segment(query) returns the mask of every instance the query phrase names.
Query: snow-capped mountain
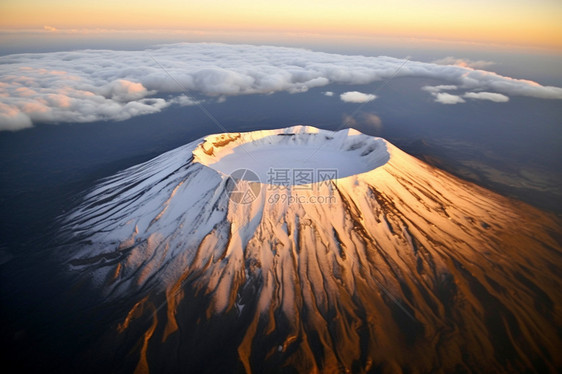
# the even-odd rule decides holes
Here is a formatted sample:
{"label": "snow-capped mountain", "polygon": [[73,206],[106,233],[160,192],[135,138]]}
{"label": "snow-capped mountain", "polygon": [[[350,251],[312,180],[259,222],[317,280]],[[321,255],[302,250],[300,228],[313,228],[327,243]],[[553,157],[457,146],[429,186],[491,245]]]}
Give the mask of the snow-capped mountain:
{"label": "snow-capped mountain", "polygon": [[276,130],[212,135],[166,153],[154,159],[121,172],[97,185],[78,208],[64,218],[67,243],[63,252],[72,271],[91,281],[107,303],[127,303],[128,310],[107,337],[105,357],[124,352],[117,362],[124,369],[196,372],[242,371],[251,372],[291,371],[308,372],[458,372],[555,371],[562,368],[562,295],[560,223],[557,218],[454,177],[413,158],[386,141],[351,130],[332,132],[304,126]]}

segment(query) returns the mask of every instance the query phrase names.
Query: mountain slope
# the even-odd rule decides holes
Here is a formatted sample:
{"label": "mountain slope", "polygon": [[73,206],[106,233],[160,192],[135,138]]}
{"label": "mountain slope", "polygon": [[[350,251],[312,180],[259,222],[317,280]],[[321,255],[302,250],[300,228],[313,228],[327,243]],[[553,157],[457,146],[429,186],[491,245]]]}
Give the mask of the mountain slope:
{"label": "mountain slope", "polygon": [[[81,206],[65,218],[68,243],[64,248],[71,270],[89,279],[106,303],[126,303],[130,310],[114,326],[96,357],[107,361],[120,356],[121,369],[194,372],[219,370],[264,372],[277,371],[321,372],[414,371],[555,371],[561,368],[562,295],[560,225],[556,218],[463,181],[427,165],[381,139],[346,130],[337,133],[300,126],[278,130],[208,136],[111,177],[92,190]],[[271,169],[325,169],[337,164],[338,178],[302,184],[263,183]],[[228,178],[238,166],[253,170],[262,183],[248,177]],[[234,200],[233,191],[253,192],[250,199]]]}

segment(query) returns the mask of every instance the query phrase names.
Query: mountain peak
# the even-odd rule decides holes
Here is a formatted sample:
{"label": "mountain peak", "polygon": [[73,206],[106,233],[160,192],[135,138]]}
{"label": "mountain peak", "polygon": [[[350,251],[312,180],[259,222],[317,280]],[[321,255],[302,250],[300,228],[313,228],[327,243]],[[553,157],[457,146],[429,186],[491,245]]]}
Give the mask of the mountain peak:
{"label": "mountain peak", "polygon": [[[66,219],[71,270],[88,277],[107,303],[132,299],[130,312],[117,322],[114,334],[130,346],[129,360],[149,367],[213,372],[237,365],[247,371],[268,372],[283,366],[306,372],[321,371],[327,372],[384,370],[421,371],[492,371],[534,369],[556,370],[562,363],[556,352],[562,340],[551,324],[562,324],[562,283],[557,273],[562,264],[562,248],[551,233],[559,229],[560,222],[554,217],[461,180],[411,157],[383,139],[371,137],[350,129],[334,132],[299,125],[285,129],[211,135],[124,171],[100,183]],[[215,345],[223,341],[224,354],[216,358]],[[132,323],[129,316],[141,314],[144,322]]]}

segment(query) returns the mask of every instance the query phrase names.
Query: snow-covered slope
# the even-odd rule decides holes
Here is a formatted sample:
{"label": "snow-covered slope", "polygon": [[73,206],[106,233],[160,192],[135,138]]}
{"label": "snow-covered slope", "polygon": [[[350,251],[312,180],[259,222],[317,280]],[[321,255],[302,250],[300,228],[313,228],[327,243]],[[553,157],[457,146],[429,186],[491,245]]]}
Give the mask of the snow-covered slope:
{"label": "snow-covered slope", "polygon": [[[131,345],[127,358],[139,369],[221,370],[228,367],[260,372],[292,367],[302,372],[383,371],[518,371],[528,368],[554,371],[562,367],[560,352],[562,317],[562,250],[557,238],[561,223],[554,217],[458,179],[409,156],[383,139],[370,137],[350,129],[334,133],[302,125],[285,129],[208,136],[124,171],[102,182],[89,193],[82,205],[65,218],[65,232],[70,242],[65,248],[71,269],[88,277],[108,302],[128,300],[132,308],[114,328],[120,344]],[[303,171],[313,178],[312,183],[303,178]]]}

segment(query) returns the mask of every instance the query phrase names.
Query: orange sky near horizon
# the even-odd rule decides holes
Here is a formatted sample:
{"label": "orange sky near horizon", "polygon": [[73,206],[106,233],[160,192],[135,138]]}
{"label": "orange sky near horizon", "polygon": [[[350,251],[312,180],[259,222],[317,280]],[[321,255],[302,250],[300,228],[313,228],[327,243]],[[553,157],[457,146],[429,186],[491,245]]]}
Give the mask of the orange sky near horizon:
{"label": "orange sky near horizon", "polygon": [[190,1],[170,0],[149,1],[145,0],[99,1],[43,0],[3,0],[0,4],[0,28],[6,30],[55,28],[59,30],[70,29],[172,29],[297,33],[310,33],[330,35],[343,34],[366,36],[402,37],[523,46],[562,50],[562,1],[558,0],[487,0],[428,0],[424,1],[408,0],[351,0],[346,2],[335,0],[314,1],[296,0],[277,1],[251,0],[228,1],[222,0],[194,0]]}

